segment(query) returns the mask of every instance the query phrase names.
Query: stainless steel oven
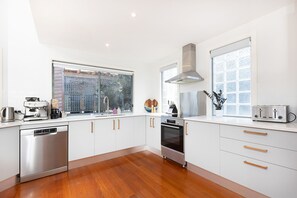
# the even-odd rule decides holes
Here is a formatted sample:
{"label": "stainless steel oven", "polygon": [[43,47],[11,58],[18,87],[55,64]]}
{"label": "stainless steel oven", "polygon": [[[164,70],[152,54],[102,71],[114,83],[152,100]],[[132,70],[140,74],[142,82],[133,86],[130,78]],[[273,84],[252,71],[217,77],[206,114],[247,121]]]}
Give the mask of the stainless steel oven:
{"label": "stainless steel oven", "polygon": [[175,117],[166,116],[162,116],[161,119],[161,153],[164,158],[168,158],[184,166],[185,168],[186,164],[184,154],[184,132],[183,119]]}

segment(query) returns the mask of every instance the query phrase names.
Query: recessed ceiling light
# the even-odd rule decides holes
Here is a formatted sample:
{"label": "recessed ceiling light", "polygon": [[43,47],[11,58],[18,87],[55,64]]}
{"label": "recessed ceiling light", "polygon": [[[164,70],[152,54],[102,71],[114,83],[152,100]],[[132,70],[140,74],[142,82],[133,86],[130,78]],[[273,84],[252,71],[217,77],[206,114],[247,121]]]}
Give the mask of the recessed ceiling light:
{"label": "recessed ceiling light", "polygon": [[111,45],[108,43],[106,43],[105,46],[108,47]]}
{"label": "recessed ceiling light", "polygon": [[135,18],[136,17],[136,13],[134,12],[132,12],[131,15],[131,17]]}

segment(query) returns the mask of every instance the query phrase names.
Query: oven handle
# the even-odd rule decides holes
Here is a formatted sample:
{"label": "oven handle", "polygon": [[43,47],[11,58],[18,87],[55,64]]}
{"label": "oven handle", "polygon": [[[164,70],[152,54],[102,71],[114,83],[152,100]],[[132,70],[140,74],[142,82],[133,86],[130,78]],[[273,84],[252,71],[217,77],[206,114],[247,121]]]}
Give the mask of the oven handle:
{"label": "oven handle", "polygon": [[180,127],[170,125],[164,124],[162,122],[161,126],[168,127],[169,128],[180,129]]}

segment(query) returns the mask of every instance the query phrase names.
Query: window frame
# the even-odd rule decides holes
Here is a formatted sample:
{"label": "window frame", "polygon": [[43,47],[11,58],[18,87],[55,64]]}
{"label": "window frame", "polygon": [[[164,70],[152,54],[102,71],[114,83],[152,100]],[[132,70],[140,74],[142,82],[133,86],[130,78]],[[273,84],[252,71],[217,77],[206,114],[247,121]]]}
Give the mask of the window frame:
{"label": "window frame", "polygon": [[[131,102],[132,104],[132,108],[130,113],[133,113],[134,109],[134,81],[135,83],[134,75],[134,71],[121,69],[98,66],[86,64],[77,63],[69,62],[64,61],[52,60],[52,98],[54,98],[54,68],[56,67],[67,68],[67,67],[75,69],[75,68],[80,69],[87,69],[96,71],[101,72],[107,72],[111,73],[122,74],[131,75],[132,79],[131,93],[132,97],[131,96],[132,100]],[[79,112],[81,113],[70,113],[70,115],[87,115],[91,113],[85,113]],[[98,111],[94,114],[100,114],[104,112],[100,112],[100,101],[98,105]],[[65,100],[63,99],[62,103],[65,103]],[[98,78],[99,80],[100,82],[100,78]],[[100,87],[100,83],[99,81],[99,85]],[[100,95],[99,93],[99,97],[100,99]],[[61,108],[63,107],[58,107]]]}
{"label": "window frame", "polygon": [[[171,64],[170,64],[166,66],[161,67],[160,70],[160,79],[161,87],[160,92],[161,92],[160,94],[161,98],[160,102],[161,112],[164,113],[167,111],[164,109],[163,108],[163,79],[164,81],[163,76],[163,72],[170,69],[176,68],[177,70],[177,76],[178,74],[178,63],[176,62]],[[177,94],[179,93],[179,85],[177,84],[176,83],[177,87]],[[177,100],[176,103],[178,104],[176,104],[178,107],[179,100],[178,102],[179,98],[177,95]]]}
{"label": "window frame", "polygon": [[[256,60],[255,50],[255,43],[253,38],[253,43],[252,40],[252,36],[248,36],[246,37],[245,37],[221,46],[217,48],[210,50],[210,54],[211,62],[210,60],[211,68],[211,90],[214,91],[214,59],[215,57],[230,53],[239,50],[243,49],[247,47],[250,47],[250,67],[249,65],[250,73],[250,91],[249,89],[250,95],[250,108],[251,109],[255,99],[257,90],[255,85],[256,81],[256,77],[257,75],[255,71],[255,64],[254,60]],[[227,115],[223,114],[224,117],[247,118],[251,118],[252,116],[252,112],[250,109],[250,114],[251,115]],[[215,115],[215,110],[214,105],[211,104],[211,113],[214,117]],[[239,87],[237,87],[235,93],[238,94],[241,93],[238,91]],[[238,84],[239,80],[234,81]],[[248,42],[248,44],[243,44],[241,43],[246,43],[244,42]],[[226,78],[223,83],[226,84]],[[226,92],[224,93],[226,98],[227,96]],[[236,108],[237,106],[238,100],[237,102],[236,100]],[[239,71],[237,67],[236,71]],[[226,102],[224,105],[226,105],[227,101]],[[226,74],[226,72],[223,73]]]}

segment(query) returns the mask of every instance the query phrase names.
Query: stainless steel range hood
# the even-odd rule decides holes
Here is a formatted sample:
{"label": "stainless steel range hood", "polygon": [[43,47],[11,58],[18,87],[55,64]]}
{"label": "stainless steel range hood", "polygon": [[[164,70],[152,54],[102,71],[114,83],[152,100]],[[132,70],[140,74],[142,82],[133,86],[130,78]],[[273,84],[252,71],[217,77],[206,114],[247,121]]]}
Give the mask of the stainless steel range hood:
{"label": "stainless steel range hood", "polygon": [[191,43],[186,45],[183,48],[182,67],[182,73],[176,76],[165,81],[167,83],[171,83],[180,84],[187,83],[196,82],[204,80],[196,71],[196,45]]}

